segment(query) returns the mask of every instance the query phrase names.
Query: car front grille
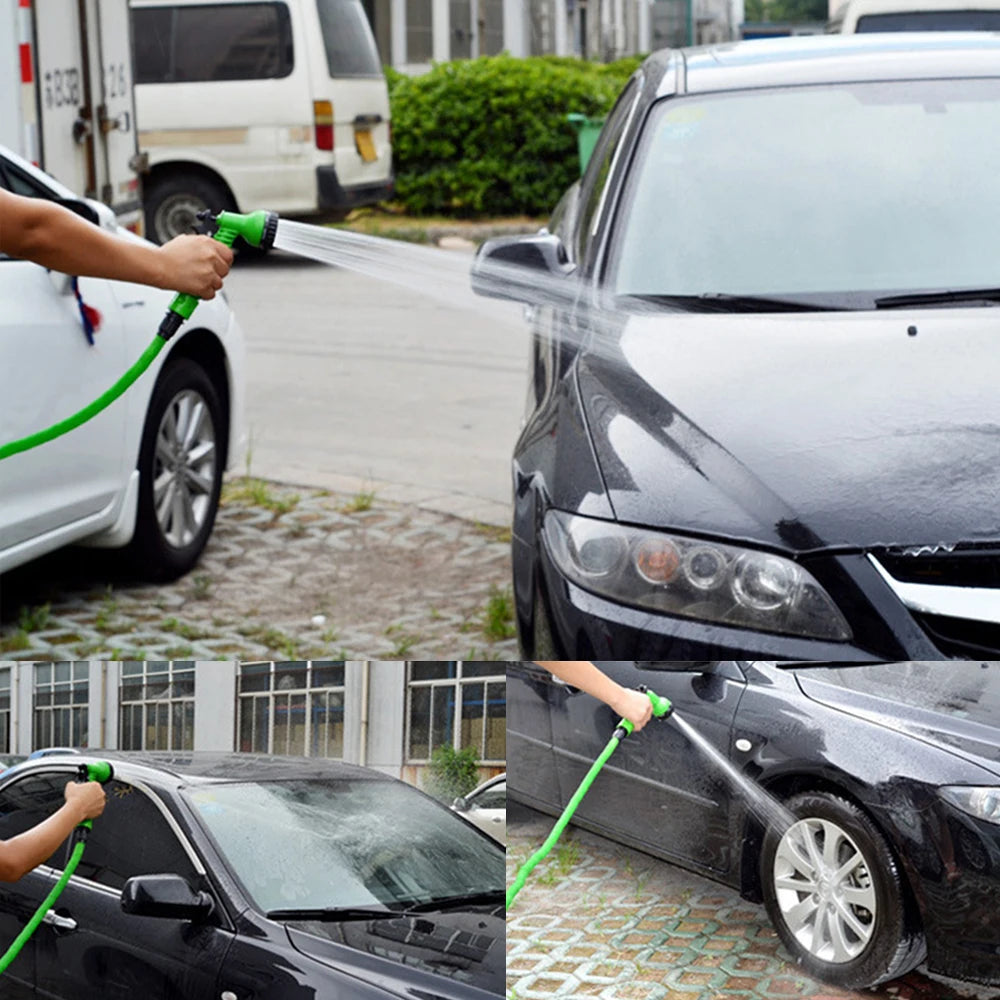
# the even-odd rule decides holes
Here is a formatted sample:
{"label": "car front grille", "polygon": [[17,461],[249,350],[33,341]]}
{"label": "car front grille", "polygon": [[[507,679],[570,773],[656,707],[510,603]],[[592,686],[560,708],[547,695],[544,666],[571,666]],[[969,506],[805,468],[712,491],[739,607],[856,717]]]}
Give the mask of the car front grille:
{"label": "car front grille", "polygon": [[993,544],[987,546],[937,547],[902,550],[885,550],[868,556],[883,579],[912,614],[913,618],[942,655],[947,657],[1000,658],[1000,547]]}
{"label": "car front grille", "polygon": [[1000,659],[1000,625],[967,619],[918,613],[914,613],[913,617],[937,648],[947,657]]}

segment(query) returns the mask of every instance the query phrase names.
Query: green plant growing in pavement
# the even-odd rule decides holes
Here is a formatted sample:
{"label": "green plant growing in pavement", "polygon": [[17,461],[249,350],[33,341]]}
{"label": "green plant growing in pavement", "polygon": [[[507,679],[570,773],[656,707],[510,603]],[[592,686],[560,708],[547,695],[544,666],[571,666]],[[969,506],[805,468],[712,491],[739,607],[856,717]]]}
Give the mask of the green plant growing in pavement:
{"label": "green plant growing in pavement", "polygon": [[294,509],[301,499],[298,494],[282,497],[276,492],[271,484],[264,480],[248,476],[233,480],[224,484],[220,504],[224,505],[241,502],[269,510],[278,517]]}
{"label": "green plant growing in pavement", "polygon": [[492,642],[501,641],[511,638],[515,635],[513,596],[510,588],[501,588],[495,585],[491,589],[483,614],[482,627],[484,635]]}
{"label": "green plant growing in pavement", "polygon": [[15,652],[24,650],[30,648],[31,642],[29,635],[24,629],[18,629],[5,637],[0,638],[0,653]]}
{"label": "green plant growing in pavement", "polygon": [[477,750],[472,747],[466,747],[456,751],[451,744],[443,744],[433,751],[429,765],[428,792],[436,798],[450,804],[456,797],[464,795],[475,788],[478,783]]}
{"label": "green plant growing in pavement", "polygon": [[376,495],[375,490],[362,490],[355,493],[352,498],[339,507],[339,512],[345,514],[360,513],[368,511],[372,508]]}
{"label": "green plant growing in pavement", "polygon": [[113,632],[115,629],[112,624],[112,620],[118,609],[118,601],[114,598],[111,586],[109,584],[101,601],[101,605],[96,614],[94,623],[97,630],[103,633]]}
{"label": "green plant growing in pavement", "polygon": [[29,633],[45,629],[50,620],[51,603],[46,603],[32,608],[22,606],[19,612],[18,627],[23,631]]}
{"label": "green plant growing in pavement", "polygon": [[194,575],[192,579],[191,595],[196,600],[207,600],[210,596],[212,583],[212,579],[209,574],[203,573]]}
{"label": "green plant growing in pavement", "polygon": [[578,842],[572,839],[566,839],[557,846],[554,853],[555,866],[561,876],[568,875],[579,862],[581,857],[581,852]]}

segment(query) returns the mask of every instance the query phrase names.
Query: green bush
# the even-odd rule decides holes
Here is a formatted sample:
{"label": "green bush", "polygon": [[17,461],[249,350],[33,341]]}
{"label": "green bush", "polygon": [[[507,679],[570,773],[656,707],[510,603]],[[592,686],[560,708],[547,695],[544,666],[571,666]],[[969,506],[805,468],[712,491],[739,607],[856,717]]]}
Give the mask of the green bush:
{"label": "green bush", "polygon": [[635,57],[604,65],[563,57],[516,58],[502,55],[439,64],[426,74],[413,78],[388,69],[393,128],[393,145],[397,197],[412,215],[440,214],[468,218],[491,215],[547,215],[579,172],[576,132],[565,119],[570,111],[597,117],[605,115],[640,59]]}
{"label": "green bush", "polygon": [[455,798],[464,795],[475,788],[478,784],[477,751],[469,746],[457,752],[449,743],[435,749],[431,758],[427,788],[428,793],[450,805]]}

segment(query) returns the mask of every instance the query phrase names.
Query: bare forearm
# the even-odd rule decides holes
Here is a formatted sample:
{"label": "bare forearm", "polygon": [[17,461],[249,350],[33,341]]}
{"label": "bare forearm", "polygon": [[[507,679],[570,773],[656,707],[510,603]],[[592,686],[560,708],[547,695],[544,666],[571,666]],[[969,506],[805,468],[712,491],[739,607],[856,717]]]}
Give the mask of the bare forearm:
{"label": "bare forearm", "polygon": [[636,691],[625,688],[606,675],[589,661],[535,661],[539,665],[571,685],[604,702],[622,717],[631,721],[638,732],[652,716],[652,704],[646,696]]}
{"label": "bare forearm", "polygon": [[623,688],[588,661],[537,661],[539,665],[572,686],[577,688],[608,704],[613,704]]}
{"label": "bare forearm", "polygon": [[4,236],[3,247],[10,255],[29,259],[54,270],[78,276],[100,276],[146,284],[162,288],[166,287],[158,249],[149,245],[127,242],[78,217],[61,206],[38,200],[32,203],[31,210],[23,212],[23,224],[19,231],[12,227]]}
{"label": "bare forearm", "polygon": [[71,832],[87,815],[79,804],[66,803],[54,814],[33,828],[6,841],[0,842],[0,881],[14,882],[50,857]]}

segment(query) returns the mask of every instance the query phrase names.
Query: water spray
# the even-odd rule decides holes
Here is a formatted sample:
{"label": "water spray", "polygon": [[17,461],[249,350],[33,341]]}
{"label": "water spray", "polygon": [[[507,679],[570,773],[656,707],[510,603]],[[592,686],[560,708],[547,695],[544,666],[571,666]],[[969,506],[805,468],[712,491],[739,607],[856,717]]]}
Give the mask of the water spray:
{"label": "water spray", "polygon": [[[516,896],[524,886],[531,872],[549,853],[556,843],[600,771],[623,740],[634,731],[634,726],[629,720],[622,718],[618,723],[611,738],[591,767],[570,799],[545,842],[520,868],[506,894],[506,909],[509,910]],[[653,707],[653,716],[662,719],[669,718],[673,711],[672,703],[643,686],[638,689],[647,695]]]}
{"label": "water spray", "polygon": [[[89,833],[93,828],[93,820],[85,819],[75,829],[72,836],[72,852],[61,876],[24,928],[0,959],[0,975],[4,972],[15,959],[60,896],[76,870],[83,855]],[[114,773],[112,765],[104,761],[78,765],[77,781],[96,781],[104,785],[113,779]]]}
{"label": "water spray", "polygon": [[[4,445],[0,447],[0,460],[31,449],[60,437],[90,420],[105,409],[135,383],[148,368],[164,346],[186,320],[190,318],[200,300],[192,295],[180,293],[173,299],[153,340],[140,357],[111,387],[89,404],[71,416],[45,429]],[[239,236],[252,247],[267,250],[273,245],[278,223],[277,213],[261,211],[243,215],[224,211],[214,216],[209,212],[199,213],[199,218],[215,223],[217,228],[212,238],[230,247]]]}

